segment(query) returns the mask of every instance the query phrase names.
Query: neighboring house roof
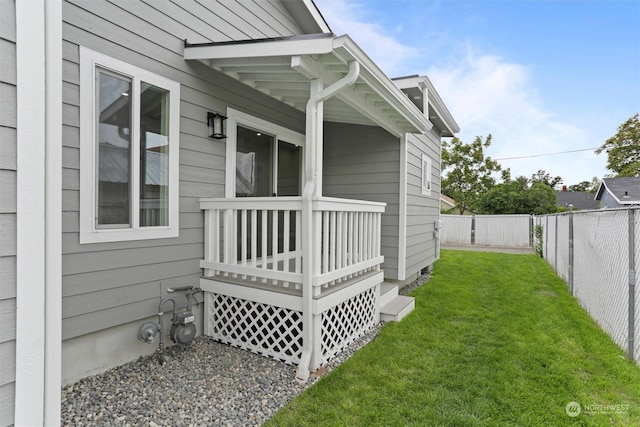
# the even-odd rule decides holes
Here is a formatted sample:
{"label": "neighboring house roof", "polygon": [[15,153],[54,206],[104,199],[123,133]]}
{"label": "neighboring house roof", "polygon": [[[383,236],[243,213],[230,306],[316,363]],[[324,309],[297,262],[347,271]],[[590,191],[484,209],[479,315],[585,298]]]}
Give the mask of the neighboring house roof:
{"label": "neighboring house roof", "polygon": [[380,126],[395,136],[400,137],[407,133],[421,133],[431,130],[433,125],[414,103],[406,95],[367,55],[348,35],[338,37],[331,33],[322,33],[297,36],[240,41],[191,44],[186,42],[183,57],[187,60],[197,60],[301,111],[305,111],[311,92],[311,82],[319,79],[325,88],[343,78],[349,71],[351,62],[359,65],[359,73],[353,86],[324,101],[324,120],[333,122]]}
{"label": "neighboring house roof", "polygon": [[442,137],[452,137],[461,130],[452,115],[444,103],[433,85],[426,76],[412,75],[413,76],[401,77],[392,79],[407,95],[410,99],[421,111],[425,112],[425,100],[428,105],[428,118],[442,133]]}
{"label": "neighboring house roof", "polygon": [[450,210],[450,208],[454,208],[456,205],[455,201],[451,198],[441,193],[440,196],[441,205],[446,205]]}
{"label": "neighboring house roof", "polygon": [[640,205],[640,177],[620,177],[616,178],[603,178],[595,196],[595,200],[600,200],[605,191],[609,193],[620,205]]}
{"label": "neighboring house roof", "polygon": [[581,210],[598,209],[598,204],[594,197],[593,193],[585,192],[561,191],[556,191],[557,203],[558,207],[568,207],[572,206],[574,209]]}

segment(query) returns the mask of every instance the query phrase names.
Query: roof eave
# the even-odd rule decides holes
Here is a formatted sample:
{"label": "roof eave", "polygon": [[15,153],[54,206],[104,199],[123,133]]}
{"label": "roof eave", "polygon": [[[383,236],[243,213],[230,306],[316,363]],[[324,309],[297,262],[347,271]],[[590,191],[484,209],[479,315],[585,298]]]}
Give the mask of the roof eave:
{"label": "roof eave", "polygon": [[460,128],[450,111],[446,106],[435,87],[427,76],[414,75],[410,76],[393,78],[394,83],[401,89],[416,88],[426,88],[429,95],[428,101],[430,105],[444,124],[447,130],[452,136],[460,131]]}
{"label": "roof eave", "polygon": [[329,54],[345,64],[355,60],[361,64],[360,78],[406,121],[410,129],[405,126],[396,126],[388,123],[383,127],[396,136],[400,136],[404,133],[423,133],[429,131],[433,126],[425,116],[361,49],[348,35],[337,37],[332,34],[322,34],[255,40],[215,43],[193,44],[185,43],[184,56],[185,60],[198,60],[209,63],[216,60],[283,56],[296,57],[312,57]]}
{"label": "roof eave", "polygon": [[372,88],[377,89],[378,94],[382,96],[387,93],[390,96],[384,96],[388,102],[410,122],[418,132],[423,133],[432,129],[433,125],[428,119],[406,96],[398,87],[359,46],[347,35],[343,35],[334,39],[334,54],[346,61],[357,60],[364,69],[361,73],[367,82]]}
{"label": "roof eave", "polygon": [[312,35],[239,41],[212,43],[189,44],[185,42],[184,59],[189,60],[204,60],[227,59],[258,57],[286,56],[303,55],[319,55],[332,53],[334,34],[320,33]]}
{"label": "roof eave", "polygon": [[296,21],[303,31],[308,33],[323,32],[331,32],[329,26],[320,11],[312,0],[282,0],[282,4]]}

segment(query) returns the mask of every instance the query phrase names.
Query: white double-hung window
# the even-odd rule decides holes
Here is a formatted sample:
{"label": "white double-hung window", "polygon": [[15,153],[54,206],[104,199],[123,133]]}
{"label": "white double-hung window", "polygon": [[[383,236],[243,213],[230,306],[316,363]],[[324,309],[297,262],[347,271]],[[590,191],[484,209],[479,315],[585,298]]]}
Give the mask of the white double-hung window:
{"label": "white double-hung window", "polygon": [[91,50],[80,47],[80,243],[108,242],[173,237],[178,237],[178,177],[180,84],[174,81]]}
{"label": "white double-hung window", "polygon": [[427,155],[423,154],[421,156],[421,175],[422,181],[421,185],[422,189],[422,195],[431,195],[432,181],[432,166],[431,159]]}

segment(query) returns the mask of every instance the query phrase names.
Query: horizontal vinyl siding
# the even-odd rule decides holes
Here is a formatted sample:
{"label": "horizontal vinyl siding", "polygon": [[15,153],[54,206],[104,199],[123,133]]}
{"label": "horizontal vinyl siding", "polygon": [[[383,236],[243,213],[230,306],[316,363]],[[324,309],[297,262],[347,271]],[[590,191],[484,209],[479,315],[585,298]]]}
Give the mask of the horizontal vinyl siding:
{"label": "horizontal vinyl siding", "polygon": [[[63,195],[63,290],[63,340],[152,316],[156,313],[161,290],[171,286],[196,285],[202,272],[198,263],[203,257],[204,223],[197,199],[204,197],[224,197],[225,142],[207,138],[206,115],[208,111],[225,111],[228,106],[300,132],[304,132],[304,117],[302,113],[213,70],[199,62],[187,62],[182,57],[185,38],[192,42],[219,41],[257,37],[273,37],[297,34],[301,31],[278,4],[265,1],[229,3],[204,2],[209,8],[195,2],[68,1],[63,4]],[[178,238],[79,245],[79,169],[80,165],[79,98],[79,49],[80,45],[181,83],[180,118],[179,224],[180,233]],[[239,16],[231,16],[231,11],[237,12]]]}
{"label": "horizontal vinyl siding", "polygon": [[[407,239],[406,262],[406,277],[416,274],[423,268],[432,264],[436,259],[436,241],[434,237],[434,222],[439,219],[440,174],[440,138],[433,132],[429,132],[425,135],[408,135],[407,140]],[[432,189],[430,195],[423,195],[421,185],[421,156],[424,152],[432,161]]]}
{"label": "horizontal vinyl siding", "polygon": [[0,426],[13,425],[15,408],[16,334],[16,203],[17,189],[16,185],[17,171],[16,153],[17,147],[16,117],[16,57],[15,4],[14,0],[0,0],[0,326]]}
{"label": "horizontal vinyl siding", "polygon": [[398,260],[398,233],[400,141],[379,127],[340,124],[336,123],[324,123],[323,195],[328,196],[388,203],[382,218],[382,233],[381,250],[385,260],[383,267],[387,278],[397,278]]}

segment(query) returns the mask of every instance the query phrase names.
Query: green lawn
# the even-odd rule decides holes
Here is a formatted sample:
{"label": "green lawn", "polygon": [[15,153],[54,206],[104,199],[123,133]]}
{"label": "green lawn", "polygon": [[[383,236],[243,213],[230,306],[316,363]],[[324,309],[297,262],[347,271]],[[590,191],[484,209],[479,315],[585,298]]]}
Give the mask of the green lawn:
{"label": "green lawn", "polygon": [[[559,279],[541,258],[535,256],[461,251],[443,251],[430,280],[414,292],[417,308],[401,322],[386,325],[376,339],[281,410],[267,425],[312,426],[408,426],[563,426],[567,425],[620,426],[640,426],[640,368],[629,360],[568,293],[565,283]],[[566,410],[568,402],[579,402],[583,411],[576,417],[568,417]],[[617,405],[618,414],[613,407],[595,405]]]}

